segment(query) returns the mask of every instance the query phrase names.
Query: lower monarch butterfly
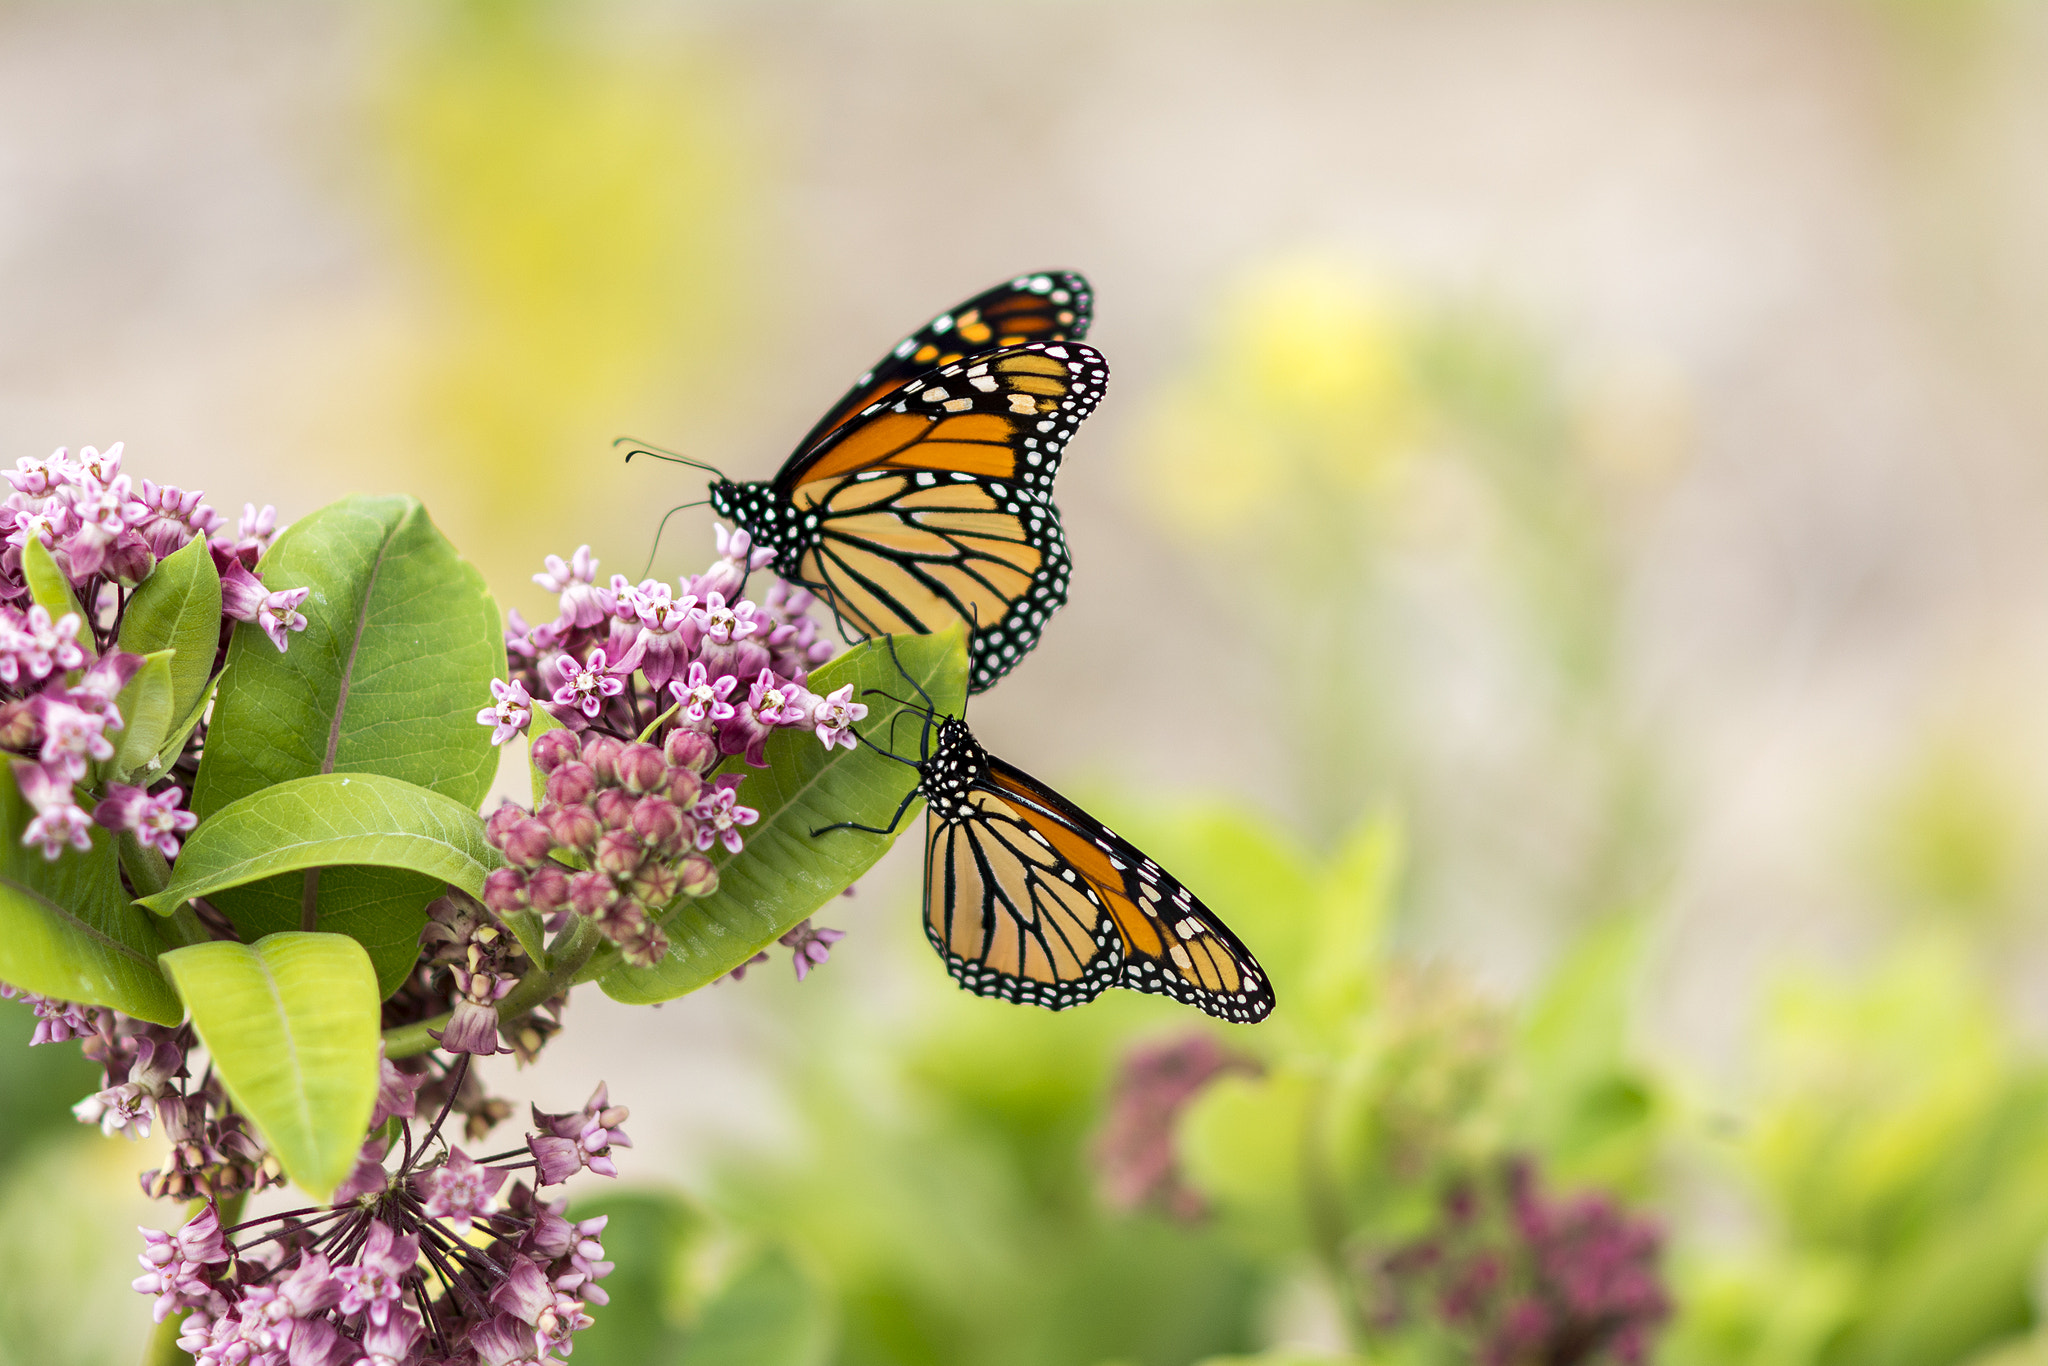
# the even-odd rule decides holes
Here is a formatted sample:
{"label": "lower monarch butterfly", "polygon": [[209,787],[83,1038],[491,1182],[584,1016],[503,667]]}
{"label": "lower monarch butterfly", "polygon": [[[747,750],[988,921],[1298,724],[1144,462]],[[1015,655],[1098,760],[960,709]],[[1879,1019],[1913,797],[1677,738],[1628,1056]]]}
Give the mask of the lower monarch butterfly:
{"label": "lower monarch butterfly", "polygon": [[821,418],[770,482],[735,482],[720,476],[710,485],[710,504],[776,554],[775,572],[815,591],[853,634],[932,633],[958,622],[976,622],[970,662],[969,691],[989,688],[1034,647],[1047,620],[1066,601],[1070,562],[1051,489],[1066,445],[1102,396],[1108,369],[1099,352],[1079,343],[1089,324],[1091,295],[1086,279],[1069,271],[1019,276],[963,302],[900,342]]}
{"label": "lower monarch butterfly", "polygon": [[1086,1003],[1111,986],[1170,996],[1228,1021],[1252,1023],[1266,1018],[1276,1004],[1271,984],[1249,950],[1203,903],[1140,851],[1045,785],[983,750],[961,719],[937,716],[929,694],[904,672],[925,703],[919,759],[913,761],[876,746],[877,751],[916,769],[919,778],[885,828],[844,821],[812,832],[846,829],[892,834],[913,799],[922,794],[928,805],[925,898],[925,934],[959,984],[975,994],[1059,1010]]}

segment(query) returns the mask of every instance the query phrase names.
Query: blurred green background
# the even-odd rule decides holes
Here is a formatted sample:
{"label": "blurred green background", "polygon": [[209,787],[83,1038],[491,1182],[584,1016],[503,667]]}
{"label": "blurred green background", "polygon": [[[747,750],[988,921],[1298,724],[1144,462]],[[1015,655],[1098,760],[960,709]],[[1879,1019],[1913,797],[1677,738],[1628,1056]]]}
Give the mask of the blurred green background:
{"label": "blurred green background", "polygon": [[[756,479],[888,343],[955,299],[1024,269],[1087,271],[1114,382],[1060,480],[1076,571],[1073,601],[1027,666],[976,705],[976,732],[1134,837],[1220,911],[1272,968],[1282,1012],[1258,1030],[1216,1028],[1165,1001],[1125,997],[1057,1018],[954,993],[917,929],[915,856],[900,851],[821,919],[851,933],[801,988],[782,963],[652,1012],[578,996],[569,1030],[503,1092],[565,1109],[602,1074],[636,1117],[612,1232],[615,1304],[577,1362],[1127,1364],[1472,1360],[1471,1344],[1374,1321],[1368,1265],[1429,1225],[1445,1183],[1524,1153],[1558,1192],[1601,1191],[1661,1225],[1674,1313],[1657,1360],[1778,1366],[2048,1361],[2036,1327],[2048,1283],[2048,843],[2048,9],[2031,0],[1114,5],[477,3],[0,5],[0,422],[17,457],[124,439],[129,471],[298,514],[351,490],[415,492],[512,607],[550,610],[526,575],[580,543],[637,577],[663,511],[702,492],[672,467],[619,463],[607,443],[630,433]],[[0,1049],[0,1204],[37,1235],[0,1243],[0,1362],[128,1361],[148,1322],[131,1270],[145,1151],[77,1129],[65,1112],[92,1078],[68,1049]],[[1171,1141],[1196,1220],[1105,1198],[1101,1152],[1125,1058],[1206,1031],[1246,1060],[1186,1110]],[[654,572],[700,568],[712,553],[702,510],[674,519]]]}

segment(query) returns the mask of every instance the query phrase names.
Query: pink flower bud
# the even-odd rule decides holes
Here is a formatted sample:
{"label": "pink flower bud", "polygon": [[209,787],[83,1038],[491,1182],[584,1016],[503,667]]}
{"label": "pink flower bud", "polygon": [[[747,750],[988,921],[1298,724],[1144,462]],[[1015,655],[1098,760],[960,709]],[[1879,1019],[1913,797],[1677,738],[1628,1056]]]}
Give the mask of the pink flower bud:
{"label": "pink flower bud", "polygon": [[656,791],[666,780],[666,766],[662,751],[649,744],[633,744],[622,749],[615,764],[619,781],[628,792],[638,795]]}
{"label": "pink flower bud", "polygon": [[581,749],[576,736],[567,730],[558,729],[549,731],[531,742],[530,761],[545,774],[550,774],[563,764],[578,758]]}
{"label": "pink flower bud", "polygon": [[698,898],[716,890],[719,879],[718,871],[707,858],[701,855],[693,855],[683,861],[678,870],[682,893]]}
{"label": "pink flower bud", "polygon": [[646,864],[632,882],[632,892],[636,899],[651,907],[662,907],[675,898],[680,889],[680,877],[672,866],[657,861]]}
{"label": "pink flower bud", "polygon": [[597,815],[586,805],[555,805],[551,804],[544,809],[542,818],[557,844],[585,853],[593,847],[601,831]]}
{"label": "pink flower bud", "polygon": [[635,803],[634,798],[619,788],[608,788],[599,792],[591,806],[605,830],[623,830],[629,828]]}
{"label": "pink flower bud", "polygon": [[483,893],[484,904],[497,914],[502,915],[525,909],[530,903],[528,876],[517,869],[503,868],[492,871],[485,879]]}
{"label": "pink flower bud", "polygon": [[673,802],[686,809],[694,806],[701,796],[704,784],[700,774],[688,769],[671,769],[667,794]]}
{"label": "pink flower bud", "polygon": [[642,858],[642,848],[639,840],[630,829],[607,830],[598,841],[593,858],[595,868],[614,877],[629,877],[638,867]]}
{"label": "pink flower bud", "polygon": [[619,894],[610,877],[597,871],[582,871],[569,877],[569,894],[568,903],[577,913],[587,916],[602,916],[619,898]]}
{"label": "pink flower bud", "polygon": [[568,873],[557,865],[547,864],[533,871],[527,878],[526,893],[534,909],[544,914],[549,914],[557,910],[568,901],[570,890]]}
{"label": "pink flower bud", "polygon": [[566,762],[561,764],[547,777],[546,792],[549,800],[564,806],[574,806],[588,801],[599,785],[597,775],[589,765],[579,762]]}
{"label": "pink flower bud", "polygon": [[642,797],[635,807],[631,823],[632,832],[649,848],[664,856],[673,855],[683,847],[680,837],[684,818],[682,810],[672,802],[658,796]]}
{"label": "pink flower bud", "polygon": [[607,735],[593,733],[585,736],[582,752],[582,762],[590,767],[600,785],[608,786],[618,782],[616,765],[620,751],[623,747],[619,741]]}
{"label": "pink flower bud", "polygon": [[530,813],[526,809],[511,801],[505,801],[486,819],[485,830],[487,841],[494,847],[502,849],[506,834],[521,821],[529,817]]}
{"label": "pink flower bud", "polygon": [[717,763],[720,757],[716,746],[708,735],[680,727],[670,732],[664,747],[664,757],[671,766],[700,774],[706,772]]}
{"label": "pink flower bud", "polygon": [[540,819],[530,817],[521,820],[506,831],[502,848],[508,861],[514,865],[528,868],[537,867],[546,861],[554,846],[555,838],[548,824]]}

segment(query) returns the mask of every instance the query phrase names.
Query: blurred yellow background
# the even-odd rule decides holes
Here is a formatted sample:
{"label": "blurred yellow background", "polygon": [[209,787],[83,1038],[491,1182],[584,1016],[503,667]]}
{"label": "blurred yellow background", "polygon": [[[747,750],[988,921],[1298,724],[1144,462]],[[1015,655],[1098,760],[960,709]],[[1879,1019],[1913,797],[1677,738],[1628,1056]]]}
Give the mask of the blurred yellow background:
{"label": "blurred yellow background", "polygon": [[[1588,926],[1632,914],[1649,926],[1635,1019],[1641,1048],[1717,1097],[1746,1094],[1770,985],[1789,968],[1874,972],[1939,928],[1959,986],[2034,1051],[2048,1006],[2048,158],[2048,8],[2021,0],[1096,5],[483,3],[0,5],[0,422],[13,458],[125,440],[128,471],[298,515],[348,491],[416,493],[511,608],[552,611],[527,575],[581,543],[636,578],[667,508],[703,495],[694,473],[614,454],[626,433],[758,479],[862,368],[929,315],[1008,274],[1064,266],[1089,275],[1112,385],[1069,458],[1058,492],[1076,565],[1072,600],[1029,662],[974,709],[990,749],[1112,811],[1148,812],[1159,794],[1215,796],[1322,852],[1375,812],[1399,824],[1409,853],[1390,934],[1404,954],[1449,965],[1499,1001],[1521,1000]],[[788,1143],[801,1120],[763,1069],[824,1027],[776,976],[632,1013],[587,991],[539,1068],[500,1086],[560,1109],[596,1067],[635,1113],[634,1176],[696,1182],[734,1143]],[[915,855],[901,850],[823,921],[851,930],[828,970],[840,1009],[889,1016],[940,976],[914,926]],[[671,521],[654,572],[697,571],[713,553],[703,509]]]}

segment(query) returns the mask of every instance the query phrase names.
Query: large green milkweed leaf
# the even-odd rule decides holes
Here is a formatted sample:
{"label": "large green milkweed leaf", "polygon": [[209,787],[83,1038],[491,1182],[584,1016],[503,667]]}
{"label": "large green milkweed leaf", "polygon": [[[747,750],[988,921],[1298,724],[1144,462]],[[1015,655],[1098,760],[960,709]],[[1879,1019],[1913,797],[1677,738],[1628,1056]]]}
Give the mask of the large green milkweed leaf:
{"label": "large green milkweed leaf", "polygon": [[[404,780],[472,808],[486,795],[498,756],[475,717],[493,676],[504,676],[505,656],[497,609],[477,571],[459,556],[412,498],[351,497],[321,509],[288,528],[261,563],[261,576],[272,589],[306,586],[313,590],[301,608],[309,623],[282,654],[254,624],[238,625],[228,651],[191,805],[203,819],[268,786],[321,773],[373,773]],[[284,927],[337,929],[362,939],[386,970],[388,946],[410,942],[424,923],[423,908],[441,889],[437,879],[390,867],[327,866],[234,888],[213,899],[247,939]]]}
{"label": "large green milkweed leaf", "polygon": [[172,724],[192,713],[206,687],[218,647],[221,623],[221,591],[219,577],[205,538],[200,536],[158,563],[154,571],[138,586],[124,610],[119,640],[121,649],[147,656],[166,649],[177,651],[170,664]]}
{"label": "large green milkweed leaf", "polygon": [[120,881],[112,836],[95,828],[89,852],[67,847],[56,861],[45,861],[39,848],[24,848],[19,841],[35,812],[20,795],[12,774],[0,772],[0,980],[22,989],[65,1000],[110,1007],[157,1024],[176,1025],[184,1016],[177,997],[158,970],[157,959],[163,947],[152,921],[130,903]]}
{"label": "large green milkweed leaf", "polygon": [[[845,830],[814,837],[812,831],[844,820],[885,827],[916,780],[910,769],[879,754],[868,744],[826,752],[812,732],[789,729],[770,737],[767,769],[730,768],[746,775],[738,801],[761,812],[759,822],[745,830],[745,849],[735,857],[718,850],[721,884],[711,896],[683,902],[664,924],[673,947],[654,968],[614,967],[598,980],[613,999],[639,1004],[671,999],[718,979],[844,890],[888,849],[895,838]],[[964,704],[967,665],[965,629],[959,628],[939,635],[895,637],[895,660],[884,641],[867,641],[816,671],[807,686],[820,696],[850,682],[870,710],[859,731],[888,745],[892,719],[908,710],[902,703],[861,693],[875,688],[918,703],[906,673],[929,693],[940,715],[959,714]],[[914,750],[922,719],[913,711],[897,728],[898,752]],[[913,802],[897,831],[913,827],[920,804]]]}
{"label": "large green milkweed leaf", "polygon": [[195,1028],[239,1109],[254,1122],[293,1180],[316,1201],[323,1202],[353,1167],[371,1115],[378,1084],[379,994],[370,961],[359,944],[342,935],[292,932],[268,936],[252,945],[215,941],[165,953],[163,963],[190,1010]]}
{"label": "large green milkweed leaf", "polygon": [[[446,882],[480,897],[485,876],[503,860],[485,839],[483,822],[472,808],[422,787],[379,774],[319,774],[264,788],[216,812],[196,829],[177,860],[169,886],[138,903],[164,915],[193,897],[208,896],[266,878],[307,869],[351,865],[406,871],[438,886]],[[345,906],[322,918],[327,928],[363,942],[386,989],[396,989],[417,955],[417,929],[392,937],[392,924]],[[285,922],[262,927],[269,931],[297,928],[301,906]]]}

